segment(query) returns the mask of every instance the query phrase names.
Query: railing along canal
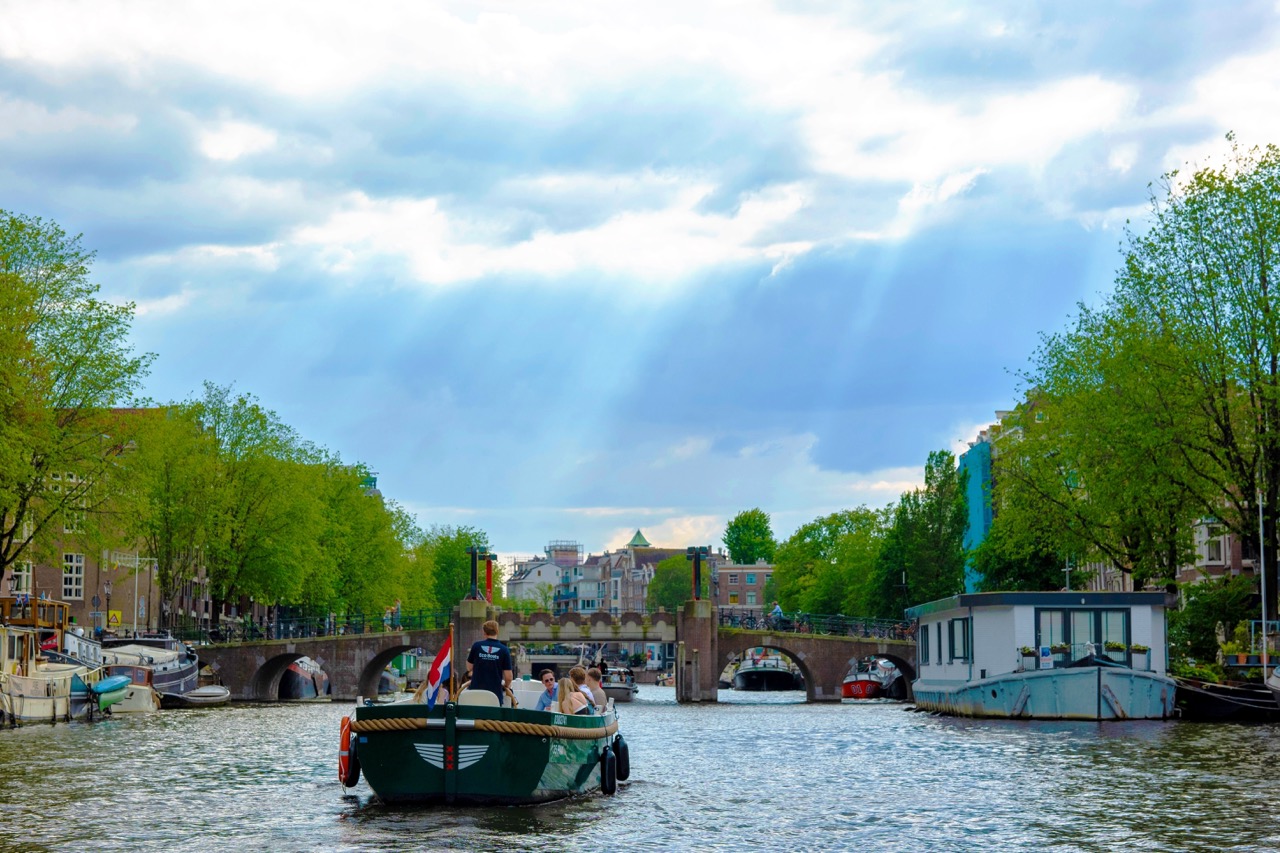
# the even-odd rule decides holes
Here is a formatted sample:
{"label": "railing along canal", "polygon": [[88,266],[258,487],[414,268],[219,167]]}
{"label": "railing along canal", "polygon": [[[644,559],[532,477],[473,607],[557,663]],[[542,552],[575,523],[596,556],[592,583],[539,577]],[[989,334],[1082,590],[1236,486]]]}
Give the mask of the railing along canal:
{"label": "railing along canal", "polygon": [[253,622],[225,621],[213,628],[193,626],[172,628],[172,633],[183,641],[206,643],[252,642],[264,640],[310,638],[443,629],[448,627],[451,617],[449,612],[421,610],[403,613],[388,620],[383,613],[375,616],[357,613],[320,617],[283,619],[276,621]]}
{"label": "railing along canal", "polygon": [[826,614],[814,614],[799,612],[784,614],[780,617],[748,610],[721,610],[719,620],[719,626],[786,633],[812,634],[882,639],[914,640],[915,634],[915,624],[898,620],[889,620]]}

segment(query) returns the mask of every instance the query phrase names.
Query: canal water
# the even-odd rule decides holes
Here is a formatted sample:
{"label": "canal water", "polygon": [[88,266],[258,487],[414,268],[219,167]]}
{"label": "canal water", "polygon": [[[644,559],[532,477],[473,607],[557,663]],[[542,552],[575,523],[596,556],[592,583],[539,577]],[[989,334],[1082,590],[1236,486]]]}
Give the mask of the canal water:
{"label": "canal water", "polygon": [[1096,724],[968,721],[909,712],[896,703],[797,705],[800,694],[722,692],[719,706],[677,706],[672,689],[642,686],[639,702],[621,708],[621,726],[631,746],[632,776],[614,797],[593,796],[534,808],[388,808],[373,801],[365,783],[345,794],[336,780],[337,732],[348,704],[254,705],[131,716],[100,722],[0,731],[0,851],[114,849],[145,851],[248,850],[292,851],[503,850],[974,850],[1280,850],[1273,806],[1280,781],[1280,731],[1276,727],[1148,722]]}

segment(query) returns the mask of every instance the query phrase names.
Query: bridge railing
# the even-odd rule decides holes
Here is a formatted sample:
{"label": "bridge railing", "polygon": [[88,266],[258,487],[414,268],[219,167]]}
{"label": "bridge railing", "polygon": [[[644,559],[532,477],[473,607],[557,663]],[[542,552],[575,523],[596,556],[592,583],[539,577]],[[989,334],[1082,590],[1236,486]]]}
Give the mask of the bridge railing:
{"label": "bridge railing", "polygon": [[206,643],[251,642],[265,640],[370,634],[395,631],[437,630],[447,628],[452,616],[448,611],[404,611],[397,617],[387,618],[385,614],[348,613],[319,617],[284,619],[276,621],[256,622],[225,620],[215,627],[193,626],[174,628],[173,634],[184,641]]}
{"label": "bridge railing", "polygon": [[721,610],[719,620],[720,626],[786,633],[815,634],[880,639],[893,639],[914,640],[914,625],[909,622],[832,614],[815,614],[800,612],[785,613],[779,617],[747,610]]}

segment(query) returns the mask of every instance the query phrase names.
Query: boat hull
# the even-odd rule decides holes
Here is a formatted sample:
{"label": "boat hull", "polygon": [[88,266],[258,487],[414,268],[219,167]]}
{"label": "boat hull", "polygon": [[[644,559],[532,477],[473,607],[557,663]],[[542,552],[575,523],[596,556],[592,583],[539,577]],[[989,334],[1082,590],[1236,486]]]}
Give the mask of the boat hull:
{"label": "boat hull", "polygon": [[616,703],[629,703],[633,701],[635,696],[638,692],[638,688],[635,684],[621,685],[613,685],[605,684],[602,688],[607,698],[611,699]]}
{"label": "boat hull", "polygon": [[733,687],[737,690],[748,691],[787,691],[801,689],[802,685],[798,678],[789,669],[772,667],[766,668],[758,668],[740,667],[734,677]]}
{"label": "boat hull", "polygon": [[1265,686],[1224,685],[1188,679],[1178,678],[1176,703],[1181,717],[1188,721],[1272,722],[1280,720],[1280,705],[1271,691]]}
{"label": "boat hull", "polygon": [[882,691],[882,684],[877,680],[859,678],[843,682],[842,689],[842,698],[849,699],[871,699],[878,698]]}
{"label": "boat hull", "polygon": [[428,711],[424,704],[401,704],[358,707],[351,724],[354,750],[365,780],[381,801],[388,803],[438,803],[527,805],[547,802],[601,788],[601,756],[617,729],[615,715],[573,716],[505,708],[447,705]]}
{"label": "boat hull", "polygon": [[1005,674],[971,682],[915,681],[912,686],[916,708],[957,716],[1026,719],[1074,720],[1166,719],[1175,715],[1176,683],[1169,677],[1126,668],[1097,666],[1024,671]]}
{"label": "boat hull", "polygon": [[331,697],[330,677],[316,664],[307,665],[299,661],[290,665],[281,676],[278,696],[283,701],[329,701]]}

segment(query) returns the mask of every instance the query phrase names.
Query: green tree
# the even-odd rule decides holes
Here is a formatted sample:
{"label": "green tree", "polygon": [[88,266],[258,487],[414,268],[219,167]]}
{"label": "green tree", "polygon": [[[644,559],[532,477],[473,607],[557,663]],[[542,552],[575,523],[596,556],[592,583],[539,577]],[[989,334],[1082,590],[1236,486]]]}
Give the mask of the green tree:
{"label": "green tree", "polygon": [[189,404],[145,411],[138,419],[135,448],[122,456],[123,489],[116,516],[127,539],[142,546],[142,550],[156,560],[157,578],[161,598],[169,607],[162,607],[162,618],[173,609],[175,596],[183,584],[195,577],[204,548],[209,497],[215,481],[215,454],[209,435],[202,430]]}
{"label": "green tree", "polygon": [[1169,613],[1169,644],[1171,657],[1194,659],[1201,662],[1215,662],[1219,648],[1217,637],[1218,625],[1222,626],[1226,636],[1230,638],[1233,625],[1252,616],[1258,605],[1252,580],[1244,575],[1229,578],[1205,579],[1196,583],[1182,585],[1183,608]]}
{"label": "green tree", "polygon": [[967,521],[966,473],[957,468],[953,454],[944,450],[931,452],[926,463],[924,488],[904,494],[893,511],[892,522],[886,533],[869,585],[868,605],[877,616],[900,619],[906,606],[947,597],[962,591],[965,556],[962,540]]}
{"label": "green tree", "polygon": [[884,535],[885,513],[861,507],[831,514],[803,525],[777,549],[773,577],[778,601],[785,610],[827,614],[854,611],[861,606],[865,586]]}
{"label": "green tree", "polygon": [[[450,610],[469,594],[471,585],[471,557],[467,548],[488,549],[488,537],[483,531],[467,526],[437,526],[429,527],[415,548],[416,570],[429,586],[432,594],[431,608],[442,610]],[[477,565],[477,582],[483,585],[483,565]]]}
{"label": "green tree", "polygon": [[994,519],[992,527],[984,541],[970,553],[975,571],[980,576],[979,591],[1032,591],[1061,589],[1065,581],[1066,558],[1052,550],[1053,545],[1010,525],[1003,514]]}
{"label": "green tree", "polygon": [[212,442],[215,455],[214,485],[209,496],[204,558],[216,614],[224,602],[250,596],[260,601],[292,602],[301,597],[305,567],[323,559],[319,537],[324,523],[323,489],[318,481],[319,452],[301,441],[293,430],[248,394],[232,395],[230,388],[206,383],[204,397],[193,405],[193,412]]}
{"label": "green tree", "polygon": [[[646,598],[646,607],[651,610],[661,607],[670,612],[674,612],[693,597],[693,570],[692,563],[687,554],[673,554],[655,565],[654,574],[647,587]],[[710,572],[704,569],[702,576],[701,598],[709,598]]]}
{"label": "green tree", "polygon": [[772,530],[770,516],[758,507],[738,513],[729,523],[721,539],[729,551],[731,559],[738,564],[753,565],[761,559],[770,564],[774,560],[776,544]]}
{"label": "green tree", "polygon": [[68,236],[57,224],[0,210],[0,576],[16,561],[32,559],[32,546],[61,536],[64,526],[81,529],[94,525],[98,512],[110,502],[118,482],[111,475],[131,437],[133,418],[115,408],[132,404],[152,360],[151,355],[135,356],[128,340],[134,305],[116,305],[96,298],[99,287],[88,280],[93,253],[82,249],[79,236]]}

